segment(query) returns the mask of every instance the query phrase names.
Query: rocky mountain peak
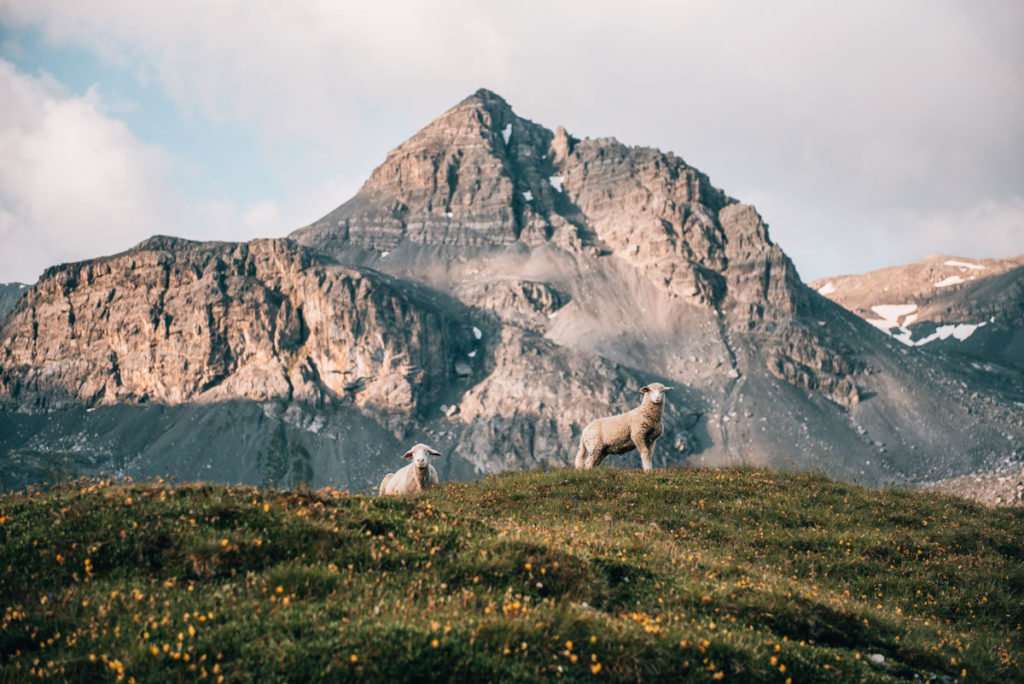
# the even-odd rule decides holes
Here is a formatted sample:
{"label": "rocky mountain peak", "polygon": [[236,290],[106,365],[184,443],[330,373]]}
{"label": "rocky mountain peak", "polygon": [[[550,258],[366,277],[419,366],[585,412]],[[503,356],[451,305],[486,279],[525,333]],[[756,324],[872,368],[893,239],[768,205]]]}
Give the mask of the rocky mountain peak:
{"label": "rocky mountain peak", "polygon": [[542,156],[552,137],[551,132],[515,115],[503,98],[483,88],[457,104],[388,154],[354,198],[293,237],[310,245],[332,244],[388,252],[406,240],[420,244],[475,246],[508,244],[518,239],[522,230],[525,181],[531,174],[524,169],[523,158]]}
{"label": "rocky mountain peak", "polygon": [[[631,147],[611,137],[576,139],[562,126],[553,131],[515,114],[504,98],[482,89],[456,105],[387,155],[356,196],[317,222],[292,234],[297,241],[349,264],[372,267],[405,278],[415,279],[454,295],[470,306],[492,308],[505,323],[523,326],[623,362],[634,362],[629,345],[593,330],[613,323],[593,314],[593,287],[578,290],[598,266],[611,282],[631,271],[629,300],[609,292],[623,302],[618,322],[640,329],[651,324],[643,313],[655,305],[643,291],[650,288],[662,298],[700,307],[721,325],[743,333],[762,326],[773,337],[771,372],[799,386],[819,390],[842,406],[856,404],[858,393],[846,370],[859,367],[840,351],[823,350],[820,331],[792,319],[810,311],[810,295],[787,256],[770,239],[767,225],[753,207],[740,203],[712,185],[708,177],[675,154],[647,147]],[[547,303],[576,300],[582,320],[569,324],[570,316],[539,310],[539,292]],[[490,255],[485,277],[473,263],[485,253]],[[532,278],[523,279],[522,271],[530,261],[536,265]]]}
{"label": "rocky mountain peak", "polygon": [[659,288],[705,305],[738,304],[748,319],[758,320],[777,306],[792,312],[802,304],[798,277],[787,257],[771,242],[766,225],[754,209],[737,202],[710,184],[708,177],[675,155],[651,148],[627,146],[613,138],[575,139],[560,125],[554,132],[514,113],[504,98],[481,88],[390,152],[356,196],[317,222],[292,234],[298,241],[347,261],[372,259],[373,254],[391,253],[403,244],[442,245],[461,249],[520,244],[528,249],[547,244],[569,252],[620,257],[634,266]]}

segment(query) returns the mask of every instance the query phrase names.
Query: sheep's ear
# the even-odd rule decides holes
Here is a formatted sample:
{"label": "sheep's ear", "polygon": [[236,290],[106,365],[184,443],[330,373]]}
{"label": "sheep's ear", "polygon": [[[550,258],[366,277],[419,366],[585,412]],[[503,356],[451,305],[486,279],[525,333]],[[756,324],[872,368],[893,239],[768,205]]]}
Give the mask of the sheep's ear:
{"label": "sheep's ear", "polygon": [[673,387],[665,387],[664,386],[663,391],[668,391],[674,389]]}
{"label": "sheep's ear", "polygon": [[650,390],[651,389],[647,386],[645,386],[639,389],[643,393],[648,393]]}
{"label": "sheep's ear", "polygon": [[413,455],[413,453],[411,450],[406,452],[403,456],[404,459],[411,459]]}
{"label": "sheep's ear", "polygon": [[427,450],[429,454],[439,457],[443,455],[439,452],[431,448],[428,448]]}

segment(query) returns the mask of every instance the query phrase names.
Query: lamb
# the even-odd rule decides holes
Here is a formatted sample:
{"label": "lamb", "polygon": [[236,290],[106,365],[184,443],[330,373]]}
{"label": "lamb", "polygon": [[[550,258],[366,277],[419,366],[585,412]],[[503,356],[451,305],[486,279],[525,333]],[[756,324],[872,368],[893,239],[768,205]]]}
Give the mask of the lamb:
{"label": "lamb", "polygon": [[411,463],[395,472],[385,475],[380,485],[379,490],[380,495],[392,495],[411,494],[424,491],[439,483],[437,472],[429,462],[429,455],[442,456],[439,452],[424,444],[417,444],[404,454],[403,458],[412,459]]}
{"label": "lamb", "polygon": [[664,393],[672,389],[659,383],[651,383],[640,390],[645,395],[640,406],[625,413],[596,419],[587,425],[582,432],[579,449],[575,459],[575,468],[580,469],[590,469],[600,465],[608,454],[620,454],[636,449],[640,452],[643,470],[651,471],[655,444],[663,432]]}

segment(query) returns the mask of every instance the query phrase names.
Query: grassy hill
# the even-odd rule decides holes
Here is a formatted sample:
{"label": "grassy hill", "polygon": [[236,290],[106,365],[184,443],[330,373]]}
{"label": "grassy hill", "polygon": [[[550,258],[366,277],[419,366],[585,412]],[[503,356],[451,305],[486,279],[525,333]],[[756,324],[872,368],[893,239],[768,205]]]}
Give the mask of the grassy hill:
{"label": "grassy hill", "polygon": [[583,473],[567,470],[502,475],[473,483],[450,483],[422,497],[383,499],[325,491],[280,491],[212,485],[128,484],[82,480],[44,491],[0,496],[0,604],[0,673],[7,682],[33,679],[154,681],[389,680],[503,681],[562,678],[567,680],[820,681],[1024,681],[1024,509],[990,509],[938,494],[863,489],[817,476],[744,469],[639,472],[608,469]]}

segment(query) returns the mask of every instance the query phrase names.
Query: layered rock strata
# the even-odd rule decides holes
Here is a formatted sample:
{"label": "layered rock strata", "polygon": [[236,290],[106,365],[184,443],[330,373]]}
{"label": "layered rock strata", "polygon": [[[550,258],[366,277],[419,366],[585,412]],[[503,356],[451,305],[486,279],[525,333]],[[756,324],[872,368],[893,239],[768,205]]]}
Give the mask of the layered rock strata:
{"label": "layered rock strata", "polygon": [[382,276],[334,265],[289,240],[262,240],[249,243],[197,243],[159,236],[113,257],[50,268],[5,320],[0,337],[0,398],[8,407],[54,409],[75,405],[205,402],[233,399],[302,401],[315,405],[340,401],[385,412],[412,415],[436,400],[453,376],[453,365],[462,338],[470,345],[467,328],[459,332],[457,322]]}

